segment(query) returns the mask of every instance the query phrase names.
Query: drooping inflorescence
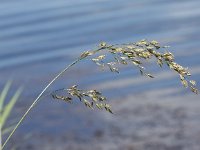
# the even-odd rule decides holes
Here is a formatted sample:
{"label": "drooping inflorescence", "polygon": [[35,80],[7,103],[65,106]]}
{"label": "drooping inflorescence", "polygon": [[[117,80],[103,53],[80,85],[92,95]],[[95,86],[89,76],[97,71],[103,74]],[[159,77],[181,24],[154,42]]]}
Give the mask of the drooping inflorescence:
{"label": "drooping inflorescence", "polygon": [[[119,44],[113,45],[109,45],[104,42],[99,45],[100,48],[103,49],[110,54],[115,59],[111,59],[114,61],[106,61],[106,54],[100,55],[96,57],[91,59],[94,62],[99,66],[103,68],[107,66],[110,70],[110,71],[114,72],[119,73],[119,69],[118,69],[117,65],[121,64],[123,65],[132,64],[136,66],[140,71],[141,74],[147,76],[151,78],[155,77],[149,73],[147,73],[144,66],[143,65],[144,62],[153,58],[157,58],[156,59],[157,64],[161,67],[165,64],[171,69],[178,73],[180,77],[180,80],[184,87],[188,87],[192,90],[191,91],[197,94],[198,94],[198,91],[196,87],[196,82],[193,80],[188,79],[191,75],[187,68],[184,67],[175,62],[175,60],[174,55],[170,52],[168,50],[169,46],[160,46],[159,42],[152,40],[154,41],[141,40],[141,41],[134,43],[125,44],[117,45]],[[91,55],[93,55],[92,50],[91,52],[87,52]],[[165,52],[160,52],[160,50],[164,51]]]}
{"label": "drooping inflorescence", "polygon": [[90,108],[93,109],[95,107],[102,110],[103,109],[104,109],[109,112],[112,113],[111,107],[110,105],[106,103],[106,97],[102,96],[102,94],[96,90],[87,90],[89,91],[79,89],[78,90],[77,85],[73,85],[73,86],[67,89],[60,89],[64,91],[65,91],[67,95],[63,96],[62,94],[62,96],[56,93],[59,91],[55,91],[52,93],[52,97],[55,99],[56,99],[71,103],[74,97],[80,100],[85,106]]}
{"label": "drooping inflorescence", "polygon": [[[144,65],[145,61],[150,60],[154,58],[159,66],[161,67],[165,64],[171,69],[175,71],[180,76],[180,80],[184,87],[189,87],[192,92],[198,94],[198,91],[196,87],[196,81],[188,79],[191,75],[187,68],[184,67],[175,62],[174,55],[168,51],[169,46],[161,46],[157,41],[153,40],[154,41],[141,40],[141,41],[133,43],[124,44],[120,44],[110,45],[104,42],[100,43],[98,49],[89,51],[86,51],[81,54],[80,59],[90,58],[94,63],[104,69],[107,67],[112,72],[119,73],[118,65],[126,65],[131,64],[137,67],[142,75],[152,78],[155,77],[146,71]],[[106,108],[104,109],[112,114],[111,108],[109,104],[105,103],[106,98],[101,95],[101,93],[94,90],[86,91],[78,89],[77,90],[77,86],[73,86],[65,91],[71,96],[60,96],[52,93],[53,98],[62,100],[68,102],[72,102],[74,96],[82,102],[88,107],[93,109],[95,106],[100,109]],[[161,50],[164,51],[165,52],[161,52]]]}

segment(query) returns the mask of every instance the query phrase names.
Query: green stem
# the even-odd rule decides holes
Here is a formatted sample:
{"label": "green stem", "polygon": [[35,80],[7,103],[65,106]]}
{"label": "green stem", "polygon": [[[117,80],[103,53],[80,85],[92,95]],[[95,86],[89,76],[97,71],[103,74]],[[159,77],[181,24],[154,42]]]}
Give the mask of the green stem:
{"label": "green stem", "polygon": [[[2,126],[0,122],[0,150],[2,150]],[[1,115],[1,114],[0,113],[0,115]]]}
{"label": "green stem", "polygon": [[39,101],[41,97],[42,97],[44,93],[58,78],[63,74],[71,67],[77,63],[84,58],[79,58],[77,59],[65,68],[57,75],[52,79],[49,83],[42,91],[30,106],[18,122],[12,131],[9,135],[5,142],[4,143],[2,147],[2,149],[1,146],[0,146],[1,150],[3,150],[5,146],[10,139],[12,137],[16,130],[21,124],[28,114],[32,109]]}

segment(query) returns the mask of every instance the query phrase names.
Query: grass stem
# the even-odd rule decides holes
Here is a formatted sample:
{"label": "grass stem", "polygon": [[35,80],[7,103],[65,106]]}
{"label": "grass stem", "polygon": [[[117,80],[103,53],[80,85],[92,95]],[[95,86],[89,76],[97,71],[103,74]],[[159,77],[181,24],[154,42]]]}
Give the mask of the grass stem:
{"label": "grass stem", "polygon": [[40,99],[48,88],[62,75],[71,67],[77,63],[84,58],[79,58],[77,59],[73,62],[70,64],[55,76],[48,84],[41,92],[38,96],[29,107],[25,113],[23,115],[14,128],[5,141],[2,146],[2,148],[0,145],[0,150],[3,150],[6,145],[15,132],[16,130],[21,124],[28,114],[32,109],[39,101]]}

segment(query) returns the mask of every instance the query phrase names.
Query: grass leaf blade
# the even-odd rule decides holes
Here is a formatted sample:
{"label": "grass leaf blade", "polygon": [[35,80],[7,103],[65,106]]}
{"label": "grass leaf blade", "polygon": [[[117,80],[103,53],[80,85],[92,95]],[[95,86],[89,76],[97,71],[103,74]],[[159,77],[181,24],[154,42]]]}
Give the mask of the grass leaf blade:
{"label": "grass leaf blade", "polygon": [[8,117],[9,116],[12,109],[15,104],[21,93],[22,89],[20,89],[22,88],[18,89],[9,102],[5,107],[2,113],[0,120],[0,122],[2,126],[3,127]]}
{"label": "grass leaf blade", "polygon": [[11,83],[13,82],[9,81],[8,81],[5,86],[1,94],[0,95],[0,112],[2,112],[3,107],[5,99],[9,89],[10,89]]}

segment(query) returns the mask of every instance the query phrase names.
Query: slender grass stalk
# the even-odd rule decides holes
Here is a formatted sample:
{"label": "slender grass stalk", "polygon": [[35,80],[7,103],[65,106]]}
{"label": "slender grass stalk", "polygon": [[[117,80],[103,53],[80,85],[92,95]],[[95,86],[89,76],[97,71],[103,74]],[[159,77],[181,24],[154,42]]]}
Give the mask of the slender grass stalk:
{"label": "slender grass stalk", "polygon": [[[0,130],[0,150],[2,150],[2,131]],[[0,122],[0,129],[1,129],[2,126]]]}
{"label": "slender grass stalk", "polygon": [[83,59],[83,57],[82,59],[81,57],[77,59],[65,68],[54,77],[48,84],[41,92],[38,96],[29,107],[25,113],[23,115],[14,128],[7,138],[3,144],[1,149],[0,150],[3,150],[6,145],[15,132],[17,128],[18,128],[29,113],[32,109],[41,99],[41,98],[47,89],[62,75],[71,67],[75,65],[77,63]]}

